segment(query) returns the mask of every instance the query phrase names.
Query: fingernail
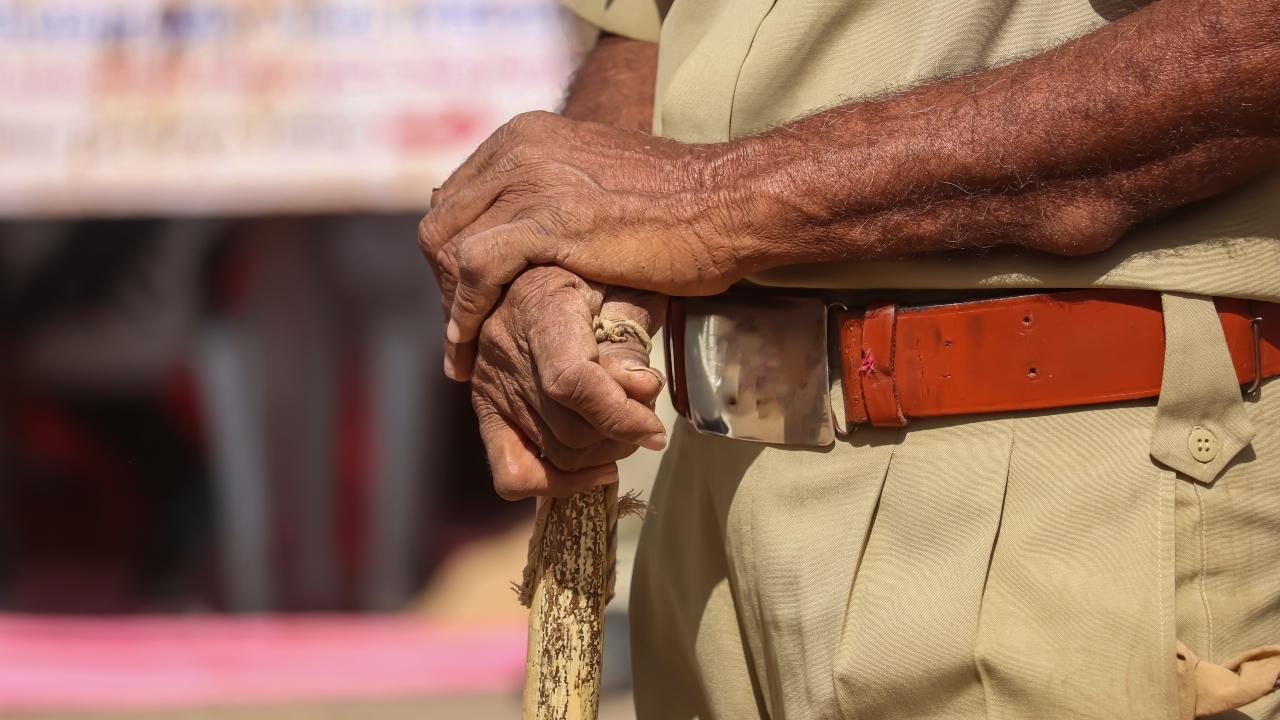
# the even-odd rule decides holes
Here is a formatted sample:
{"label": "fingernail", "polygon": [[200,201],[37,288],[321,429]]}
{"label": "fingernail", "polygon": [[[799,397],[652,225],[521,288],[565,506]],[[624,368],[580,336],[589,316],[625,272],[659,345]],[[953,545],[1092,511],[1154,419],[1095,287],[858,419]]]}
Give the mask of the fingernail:
{"label": "fingernail", "polygon": [[460,342],[461,335],[460,328],[457,322],[451,319],[447,325],[446,334],[446,338],[451,342],[456,343]]}
{"label": "fingernail", "polygon": [[633,371],[645,372],[654,376],[659,384],[659,390],[666,386],[665,385],[666,380],[664,374],[654,368],[647,366],[639,366],[641,367],[628,368],[626,369]]}
{"label": "fingernail", "polygon": [[444,358],[444,372],[447,377],[453,380],[458,380],[456,368],[452,357],[446,355]]}
{"label": "fingernail", "polygon": [[658,451],[664,449],[667,443],[667,438],[665,433],[655,433],[641,440],[640,446],[650,450]]}

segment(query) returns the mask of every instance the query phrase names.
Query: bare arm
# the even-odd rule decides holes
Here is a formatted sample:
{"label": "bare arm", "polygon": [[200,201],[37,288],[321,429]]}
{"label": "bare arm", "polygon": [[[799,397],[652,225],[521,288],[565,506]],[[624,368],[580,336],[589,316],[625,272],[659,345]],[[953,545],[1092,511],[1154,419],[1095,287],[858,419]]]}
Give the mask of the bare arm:
{"label": "bare arm", "polygon": [[890,98],[838,107],[738,143],[713,164],[709,177],[728,206],[750,205],[773,230],[743,245],[746,265],[774,266],[798,262],[900,255],[957,247],[1020,245],[1056,253],[1081,254],[1106,249],[1133,225],[1175,207],[1219,193],[1280,162],[1280,3],[1273,0],[1165,0],[1054,50],[1009,66],[927,85]]}
{"label": "bare arm", "polygon": [[656,44],[634,40],[616,35],[604,34],[584,60],[571,82],[561,115],[572,120],[594,122],[649,133],[652,123],[658,49]]}
{"label": "bare arm", "polygon": [[1137,222],[1235,186],[1280,161],[1280,0],[1161,0],[1111,25],[1048,52],[1007,66],[925,85],[888,98],[843,105],[741,141],[697,146],[666,142],[604,126],[541,115],[521,117],[496,134],[445,187],[443,204],[428,232],[456,258],[455,269],[464,279],[452,300],[450,342],[469,342],[500,288],[529,263],[554,263],[592,280],[675,294],[713,294],[753,271],[795,263],[898,256],[946,249],[1017,245],[1066,255],[1105,250]]}

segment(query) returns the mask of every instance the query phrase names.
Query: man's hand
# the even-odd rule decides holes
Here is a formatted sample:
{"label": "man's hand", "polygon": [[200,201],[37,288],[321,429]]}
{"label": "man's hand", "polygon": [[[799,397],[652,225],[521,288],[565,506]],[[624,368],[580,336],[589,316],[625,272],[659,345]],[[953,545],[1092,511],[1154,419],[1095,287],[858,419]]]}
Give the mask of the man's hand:
{"label": "man's hand", "polygon": [[448,339],[456,370],[467,365],[456,345],[472,341],[507,283],[529,265],[552,264],[600,282],[678,295],[715,294],[743,277],[726,205],[704,189],[703,179],[713,153],[630,130],[538,112],[518,116],[490,137],[433,197],[432,209],[420,226],[420,242],[439,273],[449,309]]}
{"label": "man's hand", "polygon": [[503,498],[516,499],[532,495],[565,495],[617,480],[614,462],[633,453],[637,445],[660,450],[665,444],[663,426],[650,407],[662,387],[660,376],[648,370],[648,354],[637,340],[597,343],[591,322],[596,315],[634,321],[650,330],[656,329],[652,314],[631,303],[605,302],[599,289],[556,267],[540,267],[527,270],[512,284],[498,310],[484,323],[473,383],[473,401],[493,473],[495,488]]}

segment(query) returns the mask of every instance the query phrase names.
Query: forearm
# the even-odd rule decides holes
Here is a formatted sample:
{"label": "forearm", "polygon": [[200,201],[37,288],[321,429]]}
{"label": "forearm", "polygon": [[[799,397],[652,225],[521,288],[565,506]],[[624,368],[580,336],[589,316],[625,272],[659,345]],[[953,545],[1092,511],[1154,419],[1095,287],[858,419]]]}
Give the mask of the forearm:
{"label": "forearm", "polygon": [[[603,123],[647,133],[651,131],[657,68],[657,45],[605,33],[588,54],[573,78],[561,114],[575,120]],[[603,313],[615,318],[624,317],[654,332],[661,326],[665,315],[666,297],[630,288],[602,286],[605,294]]]}
{"label": "forearm", "polygon": [[596,122],[646,132],[651,130],[657,67],[657,45],[605,33],[584,59],[571,82],[561,114],[573,120]]}
{"label": "forearm", "polygon": [[1134,224],[1174,207],[1224,191],[1280,161],[1280,2],[1273,0],[1164,0],[1083,38],[1016,64],[928,85],[888,98],[837,107],[752,138],[708,149],[714,158],[703,182],[748,271],[794,263],[895,256],[953,248],[1020,245],[1069,255],[1103,250]]}

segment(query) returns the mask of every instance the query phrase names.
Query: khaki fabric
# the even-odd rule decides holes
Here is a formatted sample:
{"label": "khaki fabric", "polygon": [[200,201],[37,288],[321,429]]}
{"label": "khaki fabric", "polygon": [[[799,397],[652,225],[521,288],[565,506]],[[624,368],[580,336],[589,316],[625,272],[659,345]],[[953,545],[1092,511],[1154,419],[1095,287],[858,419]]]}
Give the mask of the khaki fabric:
{"label": "khaki fabric", "polygon": [[[661,26],[654,132],[685,142],[718,142],[753,134],[835,104],[876,96],[936,78],[989,67],[1043,51],[1095,29],[1145,3],[1130,0],[948,0],[944,2],[904,2],[900,0],[677,0],[673,3],[634,0],[565,0],[576,12],[618,31],[622,15],[656,19],[659,7],[670,5]],[[918,289],[1119,287],[1280,300],[1280,202],[1280,172],[1275,170],[1226,195],[1193,205],[1133,231],[1108,252],[1082,258],[1063,258],[1013,251],[779,268],[749,278],[764,285],[834,288]],[[632,20],[621,30],[646,39],[654,27],[646,20]]]}
{"label": "khaki fabric", "polygon": [[[1210,482],[1251,443],[1256,431],[1245,410],[1240,388],[1214,301],[1211,297],[1166,293],[1162,295],[1166,346],[1162,384],[1152,436],[1151,456],[1159,462],[1201,482]],[[1214,457],[1197,458],[1190,448],[1190,437],[1196,432],[1204,432],[1217,449]]]}
{"label": "khaki fabric", "polygon": [[[903,430],[864,428],[826,452],[767,446],[695,434],[683,420],[675,428],[640,544],[630,608],[638,715],[641,719],[742,718],[1154,719],[1181,718],[1176,660],[1178,639],[1207,662],[1223,664],[1244,651],[1280,639],[1280,384],[1272,381],[1244,408],[1258,435],[1213,483],[1201,483],[1153,462],[1147,451],[1158,408],[1151,402],[985,418],[920,421]],[[1271,694],[1246,706],[1233,718],[1280,718],[1280,696]]]}
{"label": "khaki fabric", "polygon": [[660,22],[658,9],[653,0],[562,0],[563,4],[575,13],[580,18],[601,29],[614,34],[650,42],[659,42]]}

